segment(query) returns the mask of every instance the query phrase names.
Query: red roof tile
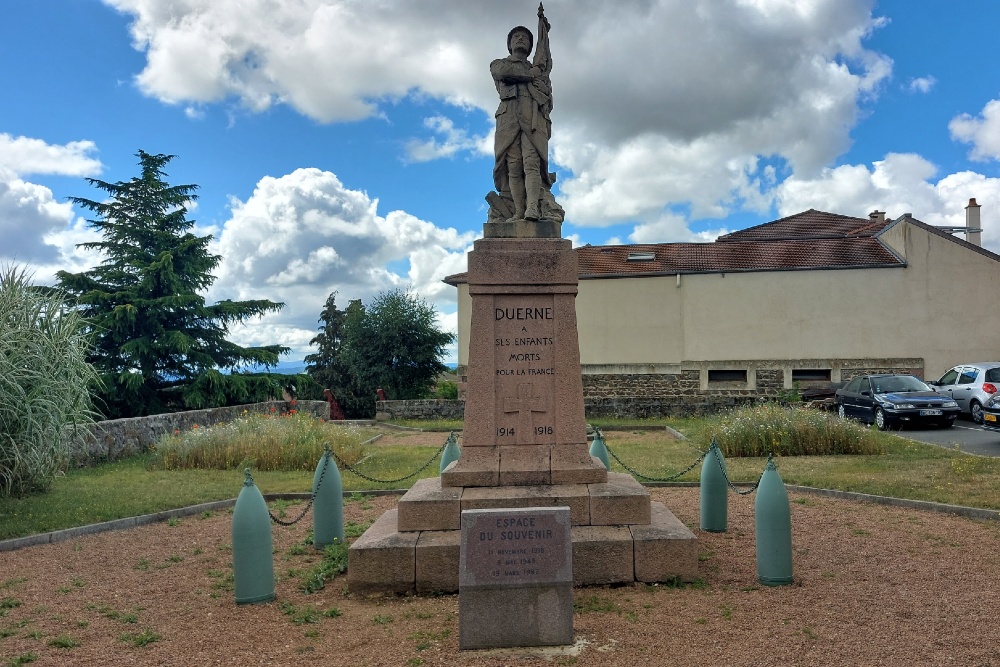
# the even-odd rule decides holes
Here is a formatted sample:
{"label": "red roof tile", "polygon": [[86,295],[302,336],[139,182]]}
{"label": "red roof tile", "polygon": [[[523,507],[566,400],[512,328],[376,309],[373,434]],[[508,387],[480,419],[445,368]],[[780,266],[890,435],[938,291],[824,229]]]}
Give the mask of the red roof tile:
{"label": "red roof tile", "polygon": [[[581,278],[618,277],[688,273],[899,267],[906,264],[877,238],[877,234],[894,222],[851,217],[811,209],[798,214],[722,236],[714,243],[673,243],[577,247]],[[466,282],[466,273],[446,277],[445,282],[455,284]]]}
{"label": "red roof tile", "polygon": [[885,228],[891,221],[878,221],[867,218],[857,218],[810,209],[810,210],[777,220],[741,230],[719,237],[716,242],[763,240],[776,240],[814,238],[841,238],[855,236],[873,235]]}

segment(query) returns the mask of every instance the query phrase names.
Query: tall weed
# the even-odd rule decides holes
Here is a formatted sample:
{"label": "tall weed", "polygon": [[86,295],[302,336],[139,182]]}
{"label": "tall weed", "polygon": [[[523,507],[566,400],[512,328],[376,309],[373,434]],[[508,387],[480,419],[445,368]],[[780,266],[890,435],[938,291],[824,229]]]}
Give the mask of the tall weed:
{"label": "tall weed", "polygon": [[782,406],[774,403],[763,404],[735,409],[719,416],[708,430],[708,435],[716,441],[725,456],[742,457],[758,457],[770,454],[781,456],[835,455],[859,454],[864,455],[884,453],[884,435],[853,421],[843,420],[832,414],[816,410]]}
{"label": "tall weed", "polygon": [[85,427],[94,421],[90,391],[98,383],[98,375],[87,361],[90,344],[86,336],[87,325],[77,312],[68,307],[60,291],[32,286],[28,273],[13,267],[0,269],[0,496],[16,496],[47,489],[55,475],[64,468],[74,427]]}
{"label": "tall weed", "polygon": [[153,465],[165,469],[199,468],[204,469],[236,469],[247,467],[263,471],[286,470],[314,470],[323,452],[325,443],[329,443],[333,451],[341,460],[350,465],[357,463],[363,456],[361,443],[371,435],[365,431],[351,426],[334,425],[300,413],[278,416],[245,413],[242,417],[228,423],[164,436],[157,444]]}

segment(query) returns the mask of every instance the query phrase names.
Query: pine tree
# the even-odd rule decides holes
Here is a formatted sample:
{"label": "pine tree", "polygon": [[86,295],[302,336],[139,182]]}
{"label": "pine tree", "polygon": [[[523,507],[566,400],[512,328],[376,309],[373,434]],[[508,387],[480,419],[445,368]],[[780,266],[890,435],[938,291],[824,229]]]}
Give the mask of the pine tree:
{"label": "pine tree", "polygon": [[[338,308],[335,302],[338,292],[334,291],[328,297],[319,318],[320,325],[318,334],[310,340],[309,345],[318,347],[317,352],[306,356],[305,361],[307,365],[306,372],[322,389],[329,389],[341,407],[350,417],[370,415],[370,409],[366,409],[363,404],[372,402],[371,396],[360,399],[353,393],[354,384],[349,369],[342,359],[342,350],[344,331],[344,324],[347,312]],[[351,301],[347,310],[360,307],[360,301]]]}
{"label": "pine tree", "polygon": [[226,340],[229,326],[281,309],[284,304],[266,300],[224,301],[209,306],[200,292],[211,286],[220,257],[209,252],[210,235],[196,236],[190,231],[195,223],[187,218],[187,204],[196,200],[197,185],[168,185],[163,168],[175,156],[137,152],[142,175],[116,184],[89,178],[89,184],[109,195],[103,202],[73,196],[73,203],[97,215],[88,223],[102,233],[102,240],[79,245],[101,251],[105,259],[95,268],[81,273],[58,272],[59,285],[74,298],[79,310],[91,323],[95,347],[90,360],[102,375],[106,389],[96,404],[108,417],[137,416],[181,409],[199,408],[273,397],[275,388],[269,380],[222,374],[219,370],[237,370],[258,364],[275,365],[285,346],[242,347]]}

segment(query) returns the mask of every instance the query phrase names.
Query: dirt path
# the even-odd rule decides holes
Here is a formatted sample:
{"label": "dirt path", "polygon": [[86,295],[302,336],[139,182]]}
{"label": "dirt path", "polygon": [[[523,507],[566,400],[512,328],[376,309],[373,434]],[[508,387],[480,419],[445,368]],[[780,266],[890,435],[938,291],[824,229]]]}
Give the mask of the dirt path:
{"label": "dirt path", "polygon": [[[702,584],[683,588],[641,585],[577,590],[574,624],[578,648],[549,657],[555,664],[598,665],[927,665],[1000,666],[1000,524],[834,499],[792,495],[795,585],[771,589],[757,585],[752,498],[730,497],[728,533],[699,533]],[[315,565],[316,553],[300,546],[310,519],[292,528],[274,527],[277,600],[263,605],[235,606],[231,586],[230,514],[209,515],[0,554],[0,665],[25,655],[36,655],[35,665],[291,665],[319,662],[325,665],[553,665],[529,650],[500,655],[458,651],[458,596],[362,599],[344,593],[344,579],[334,579],[319,593],[308,595],[298,591],[299,573]],[[652,489],[652,494],[696,530],[699,504],[697,488]],[[347,521],[369,522],[396,502],[392,496],[347,503]]]}

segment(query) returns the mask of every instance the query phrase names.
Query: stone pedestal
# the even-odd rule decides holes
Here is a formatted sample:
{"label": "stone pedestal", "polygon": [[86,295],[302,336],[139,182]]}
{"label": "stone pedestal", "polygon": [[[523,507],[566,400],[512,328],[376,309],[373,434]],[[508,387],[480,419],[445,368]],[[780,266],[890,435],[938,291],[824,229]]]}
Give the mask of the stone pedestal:
{"label": "stone pedestal", "polygon": [[575,304],[578,282],[578,262],[569,240],[546,238],[485,238],[478,241],[469,256],[468,279],[472,309],[463,448],[459,461],[442,474],[442,486],[454,487],[595,483],[605,481],[605,469],[588,454]]}
{"label": "stone pedestal", "polygon": [[[460,459],[444,470],[440,478],[420,480],[399,500],[398,509],[386,514],[349,548],[348,587],[354,593],[453,592],[458,591],[461,511],[473,509],[569,507],[574,585],[696,579],[698,571],[696,536],[659,503],[651,503],[648,491],[628,475],[608,473],[601,462],[588,454],[575,303],[578,281],[578,261],[568,240],[544,237],[553,231],[536,227],[532,235],[517,227],[522,221],[490,230],[469,255],[468,283],[473,301],[465,417]],[[520,238],[503,238],[506,234],[521,234]]]}

